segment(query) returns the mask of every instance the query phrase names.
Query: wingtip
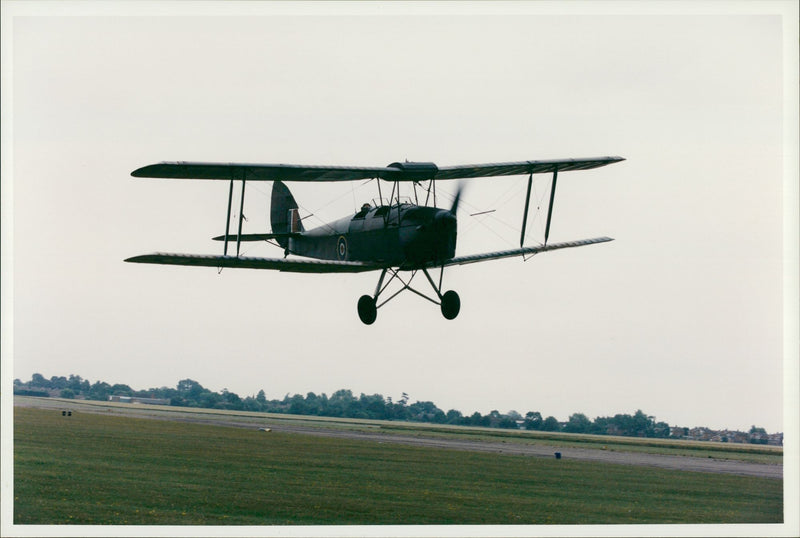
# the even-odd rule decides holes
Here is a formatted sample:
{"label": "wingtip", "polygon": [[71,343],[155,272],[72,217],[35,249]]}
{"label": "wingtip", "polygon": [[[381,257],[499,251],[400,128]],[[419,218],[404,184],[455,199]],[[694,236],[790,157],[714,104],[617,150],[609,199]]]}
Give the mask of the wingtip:
{"label": "wingtip", "polygon": [[149,263],[154,255],[150,254],[145,255],[140,255],[127,258],[122,261],[130,263]]}
{"label": "wingtip", "polygon": [[139,168],[131,172],[132,177],[158,178],[175,177],[169,174],[169,169],[170,165],[181,164],[163,161],[161,162],[147,165]]}
{"label": "wingtip", "polygon": [[142,167],[138,168],[133,171],[129,174],[133,177],[149,177],[148,174],[148,169],[152,168],[153,165],[149,165]]}

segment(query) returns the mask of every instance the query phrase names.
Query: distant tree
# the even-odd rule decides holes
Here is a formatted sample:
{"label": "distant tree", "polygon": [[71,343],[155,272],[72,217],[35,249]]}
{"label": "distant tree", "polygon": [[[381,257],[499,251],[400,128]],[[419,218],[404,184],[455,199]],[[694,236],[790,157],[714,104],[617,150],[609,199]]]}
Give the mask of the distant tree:
{"label": "distant tree", "polygon": [[475,411],[469,418],[468,425],[488,427],[491,420],[489,416],[482,416],[479,412]]}
{"label": "distant tree", "polygon": [[768,444],[768,435],[765,429],[760,427],[753,425],[749,431],[750,439],[750,444]]}
{"label": "distant tree", "polygon": [[423,422],[443,423],[447,420],[444,412],[432,403],[434,402],[426,401],[424,402],[416,402],[408,406],[409,420]]}
{"label": "distant tree", "polygon": [[192,403],[191,406],[212,409],[216,408],[219,409],[224,409],[225,407],[222,396],[218,393],[213,393],[208,390],[203,390]]}
{"label": "distant tree", "polygon": [[254,412],[262,411],[262,406],[259,401],[251,396],[249,396],[242,400],[242,406],[243,410],[247,411]]}
{"label": "distant tree", "polygon": [[502,419],[503,418],[499,411],[495,409],[490,411],[487,417],[489,421],[489,427],[497,427]]}
{"label": "distant tree", "polygon": [[91,385],[87,398],[91,400],[97,400],[101,401],[108,400],[108,398],[111,394],[111,386],[107,383],[98,381]]}
{"label": "distant tree", "polygon": [[515,421],[519,420],[523,420],[523,419],[522,415],[515,410],[511,410],[507,412],[505,416]]}
{"label": "distant tree", "polygon": [[179,380],[177,387],[177,391],[183,396],[192,399],[197,399],[202,394],[209,391],[203,387],[199,382],[190,379]]}
{"label": "distant tree", "polygon": [[370,395],[368,396],[362,393],[359,399],[359,403],[361,410],[365,413],[368,418],[375,419],[389,419],[391,412],[387,410],[387,404],[382,395],[378,394]]}
{"label": "distant tree", "polygon": [[223,408],[233,410],[242,410],[242,401],[240,397],[236,393],[228,391],[227,389],[223,389],[222,400]]}
{"label": "distant tree", "polygon": [[66,377],[60,376],[52,376],[50,380],[50,388],[55,389],[62,389],[67,388],[67,384],[68,382]]}
{"label": "distant tree", "polygon": [[536,411],[537,412],[530,412],[526,413],[524,427],[528,430],[542,430],[543,419],[540,412]]}
{"label": "distant tree", "polygon": [[560,431],[560,425],[557,419],[553,416],[549,416],[542,422],[542,431]]}
{"label": "distant tree", "polygon": [[81,378],[81,376],[71,374],[68,380],[67,387],[71,389],[77,393],[87,393],[90,389],[90,385],[89,381]]}
{"label": "distant tree", "polygon": [[321,416],[324,414],[324,402],[321,397],[313,392],[308,392],[306,395],[304,400],[306,409],[305,413],[310,415]]}
{"label": "distant tree", "polygon": [[506,429],[518,429],[518,425],[516,420],[506,415],[504,415],[495,423],[494,427]]}
{"label": "distant tree", "polygon": [[668,438],[671,433],[671,429],[668,423],[662,421],[655,423],[653,430],[653,436],[657,438]]}
{"label": "distant tree", "polygon": [[463,424],[463,416],[460,411],[453,409],[449,409],[446,414],[446,422],[449,424]]}
{"label": "distant tree", "polygon": [[74,399],[75,397],[75,393],[72,389],[68,388],[65,388],[60,391],[60,396],[61,398],[70,399]]}
{"label": "distant tree", "polygon": [[592,423],[585,414],[579,413],[575,413],[569,417],[568,423],[564,426],[563,431],[570,433],[587,433],[591,431],[592,427]]}
{"label": "distant tree", "polygon": [[31,380],[30,385],[32,386],[46,388],[50,388],[50,384],[48,380],[45,379],[42,375],[38,373],[34,373]]}
{"label": "distant tree", "polygon": [[641,410],[638,410],[633,417],[633,435],[640,437],[654,437],[654,417],[645,415]]}
{"label": "distant tree", "polygon": [[340,389],[332,394],[329,400],[329,407],[332,416],[343,417],[351,416],[351,412],[354,405],[357,400],[353,395],[351,390],[347,389]]}
{"label": "distant tree", "polygon": [[266,402],[266,397],[265,392],[262,388],[258,393],[256,397],[257,402],[261,404],[267,403]]}
{"label": "distant tree", "polygon": [[392,402],[390,397],[387,401],[387,415],[393,420],[408,420],[408,410],[406,406],[408,395],[403,392],[403,397],[397,402]]}
{"label": "distant tree", "polygon": [[109,388],[112,395],[127,396],[133,396],[134,391],[129,385],[125,384],[115,384]]}
{"label": "distant tree", "polygon": [[305,398],[301,394],[296,394],[289,398],[289,407],[288,412],[292,414],[304,415],[308,414],[307,411],[307,407]]}

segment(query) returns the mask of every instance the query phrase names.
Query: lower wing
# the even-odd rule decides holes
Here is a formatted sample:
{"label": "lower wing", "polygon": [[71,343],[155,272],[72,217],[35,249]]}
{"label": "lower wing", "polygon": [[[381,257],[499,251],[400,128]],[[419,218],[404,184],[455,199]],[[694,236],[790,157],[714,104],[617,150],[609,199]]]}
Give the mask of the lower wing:
{"label": "lower wing", "polygon": [[[385,269],[386,265],[366,262],[323,260],[223,256],[165,253],[157,253],[127,258],[125,262],[171,265],[262,269],[301,273],[354,273]],[[570,242],[557,243],[536,247],[530,247],[455,257],[442,264],[430,264],[429,267],[460,265],[498,259],[527,255],[612,241],[607,236]]]}
{"label": "lower wing", "polygon": [[197,266],[224,268],[222,267],[278,270],[279,271],[305,273],[355,273],[383,269],[383,265],[360,262],[353,262],[326,260],[304,260],[276,258],[245,257],[160,253],[129,257],[125,262],[170,265]]}
{"label": "lower wing", "polygon": [[531,255],[547,251],[584,246],[611,241],[614,239],[607,237],[600,237],[569,242],[557,243],[536,247],[526,247],[515,249],[463,256],[459,256],[446,261],[444,264],[436,264],[446,266],[467,264],[491,260],[527,255]]}

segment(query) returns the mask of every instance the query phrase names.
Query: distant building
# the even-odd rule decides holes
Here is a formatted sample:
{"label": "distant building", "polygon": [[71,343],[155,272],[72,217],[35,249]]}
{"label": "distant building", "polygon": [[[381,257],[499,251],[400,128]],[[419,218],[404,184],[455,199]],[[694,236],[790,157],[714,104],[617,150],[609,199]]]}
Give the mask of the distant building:
{"label": "distant building", "polygon": [[170,405],[170,399],[149,398],[139,397],[134,397],[115,395],[111,395],[113,396],[109,396],[108,401],[116,402],[120,403],[137,404],[162,405]]}
{"label": "distant building", "polygon": [[768,437],[768,444],[770,445],[779,446],[783,446],[783,433],[777,433],[773,434],[769,434]]}

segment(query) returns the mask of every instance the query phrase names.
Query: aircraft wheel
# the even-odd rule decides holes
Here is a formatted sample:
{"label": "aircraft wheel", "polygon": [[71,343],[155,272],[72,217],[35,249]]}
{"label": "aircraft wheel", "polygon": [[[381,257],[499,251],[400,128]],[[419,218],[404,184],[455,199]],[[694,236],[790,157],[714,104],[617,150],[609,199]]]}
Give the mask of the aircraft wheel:
{"label": "aircraft wheel", "polygon": [[460,310],[460,299],[458,294],[454,291],[450,290],[443,295],[441,301],[441,312],[446,319],[451,320],[456,318]]}
{"label": "aircraft wheel", "polygon": [[364,324],[369,325],[375,322],[377,315],[376,301],[371,296],[367,295],[360,296],[358,303],[358,314],[360,319]]}

